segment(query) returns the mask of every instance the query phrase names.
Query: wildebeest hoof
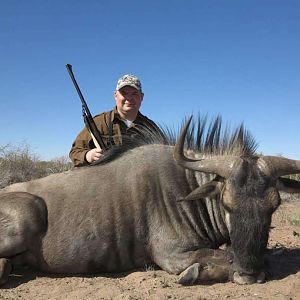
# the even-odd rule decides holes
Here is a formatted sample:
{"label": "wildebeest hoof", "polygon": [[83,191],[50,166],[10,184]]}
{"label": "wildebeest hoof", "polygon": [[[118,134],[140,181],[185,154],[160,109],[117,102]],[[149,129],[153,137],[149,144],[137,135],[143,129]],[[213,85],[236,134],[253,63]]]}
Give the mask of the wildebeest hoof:
{"label": "wildebeest hoof", "polygon": [[1,258],[0,261],[0,286],[6,283],[8,279],[9,275],[11,272],[12,268],[11,264],[9,260],[5,258]]}
{"label": "wildebeest hoof", "polygon": [[238,284],[242,285],[258,283],[262,283],[265,282],[265,273],[263,272],[260,273],[257,277],[245,274],[241,275],[237,272],[236,271],[233,275],[233,281]]}
{"label": "wildebeest hoof", "polygon": [[229,267],[228,265],[222,266],[224,265],[220,265],[210,262],[208,262],[206,267],[203,268],[200,273],[199,278],[200,281],[205,281],[220,282],[224,282],[228,281],[229,277]]}
{"label": "wildebeest hoof", "polygon": [[181,273],[180,272],[178,283],[184,285],[190,285],[194,283],[198,279],[199,273],[200,264],[198,263],[194,263],[194,264],[190,266],[185,270]]}

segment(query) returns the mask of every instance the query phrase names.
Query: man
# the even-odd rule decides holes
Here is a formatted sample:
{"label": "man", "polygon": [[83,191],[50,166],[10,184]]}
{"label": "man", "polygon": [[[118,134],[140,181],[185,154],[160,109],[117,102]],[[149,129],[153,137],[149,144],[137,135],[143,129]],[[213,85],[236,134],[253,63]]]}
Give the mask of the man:
{"label": "man", "polygon": [[[113,145],[117,145],[122,144],[122,137],[127,136],[129,137],[135,134],[141,134],[140,129],[145,128],[148,130],[158,132],[162,137],[162,133],[154,122],[139,112],[140,107],[144,97],[140,80],[135,76],[127,74],[123,76],[118,80],[116,90],[114,93],[114,97],[116,102],[116,106],[112,111],[103,113],[95,116],[94,119],[96,125],[102,137],[105,144],[109,147]],[[99,159],[103,154],[103,150],[96,147],[90,134],[86,127],[78,135],[72,146],[69,156],[76,167],[87,165]]]}

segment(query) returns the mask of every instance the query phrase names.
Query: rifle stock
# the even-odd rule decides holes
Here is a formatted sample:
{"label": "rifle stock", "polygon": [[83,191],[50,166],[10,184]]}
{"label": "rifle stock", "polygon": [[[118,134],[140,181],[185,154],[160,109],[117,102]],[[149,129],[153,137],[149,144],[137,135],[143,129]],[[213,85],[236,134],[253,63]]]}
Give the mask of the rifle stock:
{"label": "rifle stock", "polygon": [[72,65],[68,64],[67,63],[66,67],[72,81],[76,89],[81,101],[82,105],[82,114],[84,121],[85,124],[92,137],[94,143],[96,147],[105,150],[103,151],[107,150],[107,148],[104,143],[100,133],[94,121],[86,102],[83,96],[79,87],[72,71]]}

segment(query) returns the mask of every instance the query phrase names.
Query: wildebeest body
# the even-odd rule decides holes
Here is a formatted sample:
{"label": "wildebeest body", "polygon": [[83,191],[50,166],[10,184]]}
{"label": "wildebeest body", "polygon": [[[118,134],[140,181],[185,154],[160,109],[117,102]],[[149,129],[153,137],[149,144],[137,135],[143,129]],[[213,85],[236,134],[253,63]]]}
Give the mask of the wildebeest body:
{"label": "wildebeest body", "polygon": [[[10,262],[17,258],[42,270],[60,273],[95,273],[124,271],[154,263],[170,273],[181,273],[179,283],[193,283],[197,280],[222,280],[230,278],[237,283],[251,283],[264,281],[264,254],[267,244],[272,214],[280,203],[279,191],[300,192],[300,183],[279,177],[300,172],[300,161],[268,156],[256,157],[251,149],[251,140],[244,139],[243,131],[237,131],[233,138],[226,137],[221,141],[218,134],[209,134],[199,158],[197,151],[191,151],[187,158],[183,151],[188,122],[175,146],[152,144],[129,149],[122,147],[109,153],[95,166],[85,167],[25,183],[15,184],[0,191],[0,284],[6,281],[11,268]],[[227,252],[217,248],[224,243],[231,244],[230,261]],[[220,127],[218,121],[210,130],[217,133]],[[122,155],[117,155],[120,148]]]}
{"label": "wildebeest body", "polygon": [[[178,203],[176,199],[184,196],[191,192],[184,169],[176,165],[172,157],[173,147],[160,145],[149,145],[131,150],[123,156],[104,165],[84,168],[53,175],[34,181],[12,185],[0,192],[22,191],[37,196],[45,201],[47,209],[47,230],[41,240],[40,249],[36,247],[27,251],[35,253],[28,256],[30,263],[45,271],[69,273],[103,272],[122,271],[144,266],[147,263],[154,262],[170,272],[181,272],[185,261],[175,264],[175,256],[180,256],[181,252],[202,248],[219,246],[208,237],[213,234],[212,228],[208,228],[209,234],[205,228],[199,228],[199,216],[195,210],[199,206],[195,203]],[[220,240],[219,245],[224,241]]]}

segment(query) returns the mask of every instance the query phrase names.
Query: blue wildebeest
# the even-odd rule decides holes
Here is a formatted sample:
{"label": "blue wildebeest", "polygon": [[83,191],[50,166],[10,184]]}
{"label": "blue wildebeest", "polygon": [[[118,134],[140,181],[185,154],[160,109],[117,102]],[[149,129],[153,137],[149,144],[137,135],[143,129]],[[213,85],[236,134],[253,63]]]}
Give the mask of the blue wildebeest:
{"label": "blue wildebeest", "polygon": [[[189,121],[184,128],[175,146],[163,144],[150,144],[137,147],[122,147],[110,150],[95,166],[84,167],[24,183],[15,184],[0,190],[0,283],[5,283],[15,262],[20,261],[44,271],[58,273],[94,273],[128,271],[152,262],[168,272],[179,274],[179,283],[188,284],[203,280],[220,281],[230,279],[240,284],[262,282],[264,278],[263,256],[266,249],[272,214],[280,203],[279,190],[290,192],[300,192],[300,182],[279,177],[300,172],[300,161],[268,156],[255,157],[253,139],[241,128],[231,135],[220,136],[220,122],[218,118],[210,127],[205,139],[202,125],[188,132]],[[190,150],[183,152],[186,134]],[[230,244],[229,252],[218,248],[224,244]]]}

